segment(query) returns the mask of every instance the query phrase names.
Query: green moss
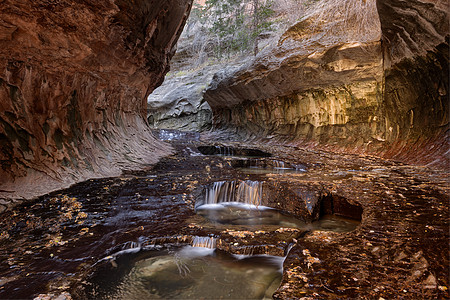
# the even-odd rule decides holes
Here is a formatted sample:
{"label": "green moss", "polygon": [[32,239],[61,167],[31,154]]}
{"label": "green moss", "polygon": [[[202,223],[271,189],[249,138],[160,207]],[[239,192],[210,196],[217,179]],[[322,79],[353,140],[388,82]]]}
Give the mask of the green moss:
{"label": "green moss", "polygon": [[78,103],[77,90],[74,90],[71,95],[69,101],[70,99],[70,104],[68,108],[67,115],[67,120],[70,127],[74,142],[77,143],[78,138],[81,138],[81,134],[82,120]]}
{"label": "green moss", "polygon": [[25,152],[26,152],[30,151],[29,143],[31,135],[29,132],[24,129],[16,125],[16,128],[15,128],[7,122],[4,120],[0,118],[0,122],[3,126],[5,134],[8,140],[9,138],[10,143],[17,141],[19,142],[20,149]]}
{"label": "green moss", "polygon": [[75,168],[79,168],[77,167],[79,166],[77,158],[74,152],[71,147],[67,147],[68,150],[71,163]]}
{"label": "green moss", "polygon": [[103,118],[102,123],[103,128],[107,128],[107,117],[106,110],[102,110],[102,114]]}
{"label": "green moss", "polygon": [[115,122],[116,126],[120,127],[124,127],[123,121],[122,120],[121,115],[120,113],[116,113],[115,116]]}
{"label": "green moss", "polygon": [[85,168],[91,171],[94,171],[94,167],[93,169],[92,165],[89,160],[85,158],[84,160],[85,166]]}
{"label": "green moss", "polygon": [[90,131],[87,129],[85,131],[85,137],[89,140],[93,139],[92,138]]}

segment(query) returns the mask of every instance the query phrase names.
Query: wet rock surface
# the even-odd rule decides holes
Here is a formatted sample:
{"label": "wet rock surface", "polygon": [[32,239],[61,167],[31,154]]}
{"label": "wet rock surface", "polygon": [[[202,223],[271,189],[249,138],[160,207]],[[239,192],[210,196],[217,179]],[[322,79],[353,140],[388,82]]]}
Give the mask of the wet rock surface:
{"label": "wet rock surface", "polygon": [[383,52],[385,84],[384,101],[386,116],[386,128],[389,132],[387,139],[395,142],[381,152],[384,157],[404,160],[409,162],[426,163],[443,168],[448,168],[449,162],[447,153],[448,149],[449,103],[449,24],[448,3],[444,1],[413,1],[405,2],[395,0],[377,1],[377,6],[380,17],[383,36]]}
{"label": "wet rock surface", "polygon": [[[284,281],[275,298],[284,298],[294,294],[298,297],[307,295],[313,298],[333,298],[366,296],[371,297],[443,298],[448,297],[448,270],[445,269],[449,262],[441,253],[448,253],[448,220],[446,216],[448,209],[448,191],[439,184],[440,179],[423,177],[423,170],[409,167],[400,167],[396,166],[388,169],[388,173],[368,172],[367,175],[356,174],[350,179],[343,180],[338,185],[336,192],[361,203],[364,209],[362,224],[353,234],[338,237],[333,234],[314,234],[306,238],[303,243],[297,243],[285,263]],[[436,279],[432,285],[428,284],[429,275]]]}
{"label": "wet rock surface", "polygon": [[[178,153],[165,159],[147,171],[131,172],[120,177],[87,181],[19,206],[2,214],[0,240],[0,298],[28,298],[45,293],[59,295],[67,291],[75,298],[87,298],[83,286],[98,264],[114,264],[114,260],[123,253],[157,246],[192,244],[196,237],[212,237],[218,249],[235,254],[269,254],[281,256],[286,255],[281,285],[275,294],[275,298],[337,298],[366,297],[447,298],[448,294],[448,226],[448,180],[443,172],[379,159],[368,156],[342,155],[285,146],[251,145],[236,142],[226,144],[231,148],[256,148],[273,155],[268,158],[306,166],[307,172],[249,174],[232,167],[231,161],[242,157],[202,155],[196,150],[199,145],[208,145],[202,140],[172,142]],[[205,195],[205,189],[215,181],[250,180],[263,182],[263,204],[277,209],[284,214],[306,221],[316,220],[331,212],[348,217],[361,218],[361,223],[352,232],[333,232],[284,224],[249,226],[245,224],[218,224],[195,212],[195,203]]]}

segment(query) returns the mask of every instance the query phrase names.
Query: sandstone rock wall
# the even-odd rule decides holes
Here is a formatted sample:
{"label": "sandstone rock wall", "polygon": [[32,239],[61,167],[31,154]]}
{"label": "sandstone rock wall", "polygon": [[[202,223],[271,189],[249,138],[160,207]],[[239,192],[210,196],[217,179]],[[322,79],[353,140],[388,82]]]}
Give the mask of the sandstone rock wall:
{"label": "sandstone rock wall", "polygon": [[[329,49],[320,49],[310,54],[298,54],[291,52],[278,67],[267,69],[260,65],[243,73],[240,77],[221,81],[207,92],[208,101],[214,108],[216,126],[224,127],[231,126],[245,129],[241,131],[243,135],[249,134],[253,136],[271,136],[287,140],[312,140],[343,145],[357,141],[361,144],[384,139],[384,124],[381,119],[382,85],[382,60],[380,42],[370,43],[341,43]],[[226,83],[227,88],[221,88]]]}
{"label": "sandstone rock wall", "polygon": [[[276,47],[263,53],[250,65],[237,70],[226,70],[216,75],[205,96],[214,113],[214,124],[218,127],[233,127],[241,136],[248,137],[262,136],[291,141],[312,141],[344,147],[351,146],[365,149],[381,143],[386,140],[382,106],[383,78],[383,60],[380,39],[381,32],[374,2],[368,3],[363,8],[369,10],[361,14],[351,1],[339,1],[340,5],[335,14],[324,13],[330,6],[318,6],[310,15],[288,29],[281,37]],[[371,26],[358,30],[362,20],[360,15],[371,20]]]}
{"label": "sandstone rock wall", "polygon": [[389,148],[382,152],[383,156],[405,159],[409,161],[423,162],[448,166],[449,93],[449,25],[448,10],[449,4],[447,0],[418,0],[406,1],[391,0],[387,1],[376,1],[381,22],[385,76],[384,100],[387,134],[391,144]]}
{"label": "sandstone rock wall", "polygon": [[208,104],[203,99],[203,92],[207,85],[218,68],[217,66],[206,66],[198,70],[184,70],[168,74],[165,79],[163,84],[154,91],[148,98],[148,120],[150,125],[156,128],[163,129],[175,129],[185,131],[202,131],[211,127],[211,110]]}
{"label": "sandstone rock wall", "polygon": [[141,167],[170,152],[170,148],[154,139],[146,125],[146,97],[162,80],[169,67],[169,60],[174,52],[174,46],[190,11],[191,1],[172,0],[168,1],[82,0],[34,0],[20,1],[4,0],[0,6],[0,142],[0,198],[10,199],[29,198],[89,177],[118,175],[125,168]]}
{"label": "sandstone rock wall", "polygon": [[[213,111],[215,127],[232,128],[246,138],[261,136],[293,141],[304,145],[309,144],[327,149],[369,153],[416,163],[435,164],[446,167],[448,145],[445,134],[448,129],[448,1],[393,1],[378,1],[374,13],[380,16],[379,35],[373,28],[373,34],[355,32],[352,42],[348,37],[324,30],[328,21],[334,27],[340,24],[332,18],[322,24],[324,18],[311,16],[291,27],[280,40],[278,47],[267,53],[262,54],[254,63],[239,70],[226,70],[216,75],[205,96]],[[357,23],[350,12],[347,24]],[[357,17],[363,12],[357,11],[352,14]],[[375,1],[355,1],[368,4]]]}
{"label": "sandstone rock wall", "polygon": [[381,92],[382,84],[376,81],[367,81],[333,87],[311,89],[301,92],[253,103],[249,102],[239,105],[234,108],[223,108],[216,110],[218,116],[215,120],[217,126],[227,127],[231,126],[238,129],[238,134],[246,138],[259,136],[264,137],[270,137],[275,140],[289,142],[295,140],[312,141],[344,147],[349,145],[360,150],[365,150],[369,145],[372,147],[385,141],[385,124],[381,116],[382,112],[381,108],[382,96]]}

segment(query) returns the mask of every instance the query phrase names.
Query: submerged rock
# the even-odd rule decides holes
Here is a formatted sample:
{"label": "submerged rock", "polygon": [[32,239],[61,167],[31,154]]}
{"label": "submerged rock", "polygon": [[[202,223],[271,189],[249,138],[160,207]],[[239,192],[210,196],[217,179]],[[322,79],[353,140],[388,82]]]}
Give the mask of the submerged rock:
{"label": "submerged rock", "polygon": [[[178,139],[172,143],[178,149],[177,156],[165,158],[152,169],[114,178],[91,180],[22,205],[4,213],[0,221],[2,231],[0,235],[0,297],[30,298],[43,293],[58,295],[68,290],[74,298],[89,298],[80,283],[101,266],[105,266],[110,279],[101,284],[105,287],[117,283],[135,262],[142,261],[145,251],[161,251],[168,245],[176,247],[192,245],[207,246],[198,252],[218,255],[229,263],[230,253],[239,255],[260,254],[278,255],[281,260],[285,257],[282,282],[274,297],[286,299],[305,297],[322,298],[393,298],[405,295],[412,298],[448,298],[448,256],[441,254],[448,253],[448,185],[444,172],[365,156],[308,150],[285,146],[261,145],[260,151],[274,154],[266,160],[308,165],[308,171],[301,173],[250,174],[231,167],[221,167],[231,158],[226,156],[188,155],[182,148],[192,146],[191,141],[182,147]],[[205,187],[213,189],[215,182],[238,180],[264,183],[262,193],[263,204],[280,210],[229,208],[195,212],[195,203],[205,196]],[[162,260],[161,265],[144,263],[147,280],[165,269],[180,273],[173,260]],[[167,275],[147,292],[168,291],[166,283],[180,284],[180,289],[189,288],[173,276]],[[356,219],[343,222],[339,215]],[[197,251],[190,251],[188,257],[198,257]],[[244,150],[250,145],[233,145]],[[203,171],[209,166],[208,177]]]}

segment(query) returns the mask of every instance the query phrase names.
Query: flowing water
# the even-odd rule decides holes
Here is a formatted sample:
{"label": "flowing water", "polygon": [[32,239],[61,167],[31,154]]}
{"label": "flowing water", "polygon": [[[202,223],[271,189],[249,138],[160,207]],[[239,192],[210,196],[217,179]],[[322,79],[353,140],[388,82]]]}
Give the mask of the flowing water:
{"label": "flowing water", "polygon": [[205,189],[205,196],[196,203],[196,212],[218,226],[223,225],[244,225],[249,227],[273,225],[274,226],[296,228],[310,231],[313,230],[319,230],[341,232],[346,232],[354,230],[360,222],[334,215],[323,216],[320,220],[308,223],[295,217],[284,214],[277,210],[263,205],[263,182],[257,181],[246,180],[244,181],[224,181],[214,182],[210,187]]}
{"label": "flowing water", "polygon": [[253,167],[250,167],[246,168],[238,168],[239,171],[245,174],[263,175],[266,174],[278,174],[303,173],[307,171],[303,169],[287,168],[265,168]]}
{"label": "flowing water", "polygon": [[301,229],[309,231],[317,230],[339,232],[348,232],[356,229],[360,222],[358,221],[333,215],[329,215],[323,216],[320,220],[309,223],[303,221],[297,218],[282,213],[274,209],[269,208],[244,205],[223,205],[220,204],[216,205],[206,205],[198,207],[196,212],[218,226],[225,229],[227,225],[240,225],[250,229],[254,227],[263,227],[266,229],[272,226],[276,229],[280,227],[295,228]]}
{"label": "flowing water", "polygon": [[[214,249],[186,246],[174,251],[168,250],[142,252],[139,257],[133,256],[123,257],[115,262],[116,267],[106,266],[92,281],[91,295],[98,299],[121,299],[125,300],[160,299],[271,299],[281,280],[282,265],[284,258],[264,255],[256,256],[231,255]],[[117,271],[124,274],[119,280],[116,275]]]}
{"label": "flowing water", "polygon": [[235,159],[230,162],[236,169],[245,174],[261,174],[259,175],[268,174],[280,174],[299,173],[303,173],[307,171],[307,167],[301,164],[294,164],[285,162],[280,160],[268,159],[260,159],[250,158],[244,159]]}
{"label": "flowing water", "polygon": [[[141,253],[129,253],[117,257],[112,263],[105,263],[91,280],[92,285],[89,295],[99,299],[270,299],[281,281],[284,257],[267,255],[235,255],[216,249],[219,238],[211,234],[207,236],[192,236],[191,245],[173,249],[155,250],[145,250],[139,249]],[[280,228],[293,228],[310,231],[315,230],[325,230],[343,232],[354,230],[359,222],[333,216],[327,216],[316,222],[308,223],[291,216],[286,215],[272,208],[261,205],[264,199],[263,188],[264,182],[253,180],[216,181],[205,187],[203,197],[196,202],[196,213],[209,221],[216,230],[228,232],[229,228],[255,230],[255,232],[275,232]],[[242,245],[250,250],[247,253],[252,253],[253,246]],[[240,244],[231,242],[234,246]],[[223,247],[224,240],[220,240]],[[281,168],[284,164],[278,164]]]}
{"label": "flowing water", "polygon": [[[242,172],[239,168],[275,172],[299,172],[298,165],[271,158],[271,154],[256,149],[209,146],[201,147],[192,142],[199,136],[163,130],[158,133],[160,137],[179,146],[177,155],[163,160],[151,170],[127,174],[120,177],[90,180],[56,192],[20,206],[5,215],[0,224],[3,229],[0,235],[0,298],[28,299],[49,291],[48,287],[73,286],[82,299],[187,299],[236,298],[269,299],[280,283],[284,256],[296,239],[311,230],[352,231],[359,222],[328,215],[318,221],[308,224],[292,216],[268,207],[267,180],[266,176]],[[231,253],[256,253],[273,254],[278,256],[262,255],[244,256]],[[284,193],[279,193],[277,197],[284,200]],[[189,138],[185,143],[175,144]]]}
{"label": "flowing water", "polygon": [[215,249],[216,247],[216,238],[212,237],[204,237],[196,236],[193,238],[192,245],[194,247],[198,247],[210,249]]}
{"label": "flowing water", "polygon": [[261,205],[262,189],[262,183],[257,181],[245,180],[247,181],[233,181],[229,182],[225,181],[215,182],[213,183],[212,187],[206,190],[204,202],[199,202],[197,206],[224,203],[242,203],[257,206]]}
{"label": "flowing water", "polygon": [[175,130],[165,129],[154,130],[155,133],[161,140],[166,141],[187,140],[197,140],[200,138],[200,134],[196,132],[183,132]]}

